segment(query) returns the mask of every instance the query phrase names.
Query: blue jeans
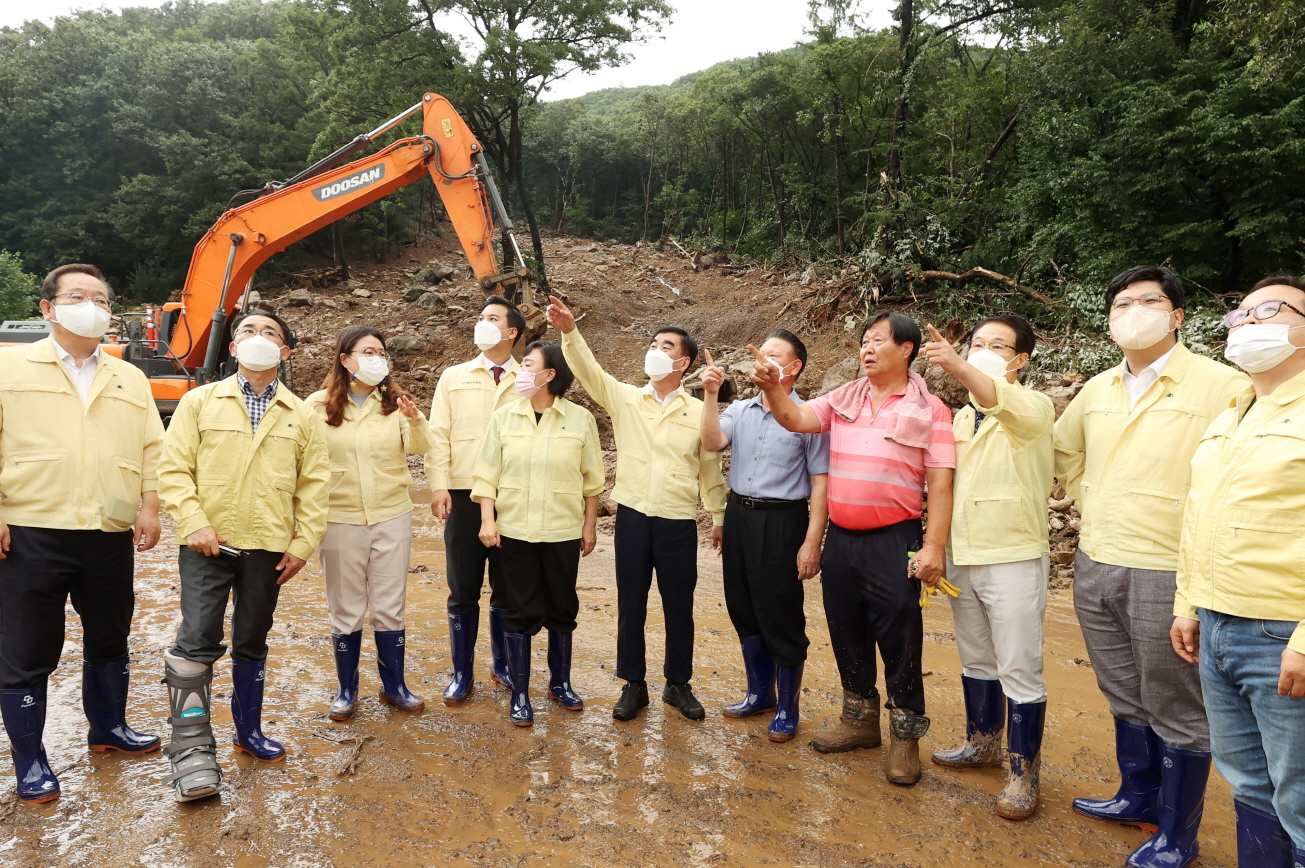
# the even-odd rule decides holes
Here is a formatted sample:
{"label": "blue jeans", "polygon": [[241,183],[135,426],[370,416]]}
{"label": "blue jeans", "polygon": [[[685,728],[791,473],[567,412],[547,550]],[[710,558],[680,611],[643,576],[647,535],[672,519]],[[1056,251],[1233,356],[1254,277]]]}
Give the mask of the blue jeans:
{"label": "blue jeans", "polygon": [[1200,609],[1200,670],[1204,700],[1210,724],[1213,759],[1220,774],[1232,785],[1234,798],[1252,808],[1276,816],[1297,848],[1305,848],[1305,698],[1295,700],[1277,695],[1282,653],[1299,622],[1248,619]]}

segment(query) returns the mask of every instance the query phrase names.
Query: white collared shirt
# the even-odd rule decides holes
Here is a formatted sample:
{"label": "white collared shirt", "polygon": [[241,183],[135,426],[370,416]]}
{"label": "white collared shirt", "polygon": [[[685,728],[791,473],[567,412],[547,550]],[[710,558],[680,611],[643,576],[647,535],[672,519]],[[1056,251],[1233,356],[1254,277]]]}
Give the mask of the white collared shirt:
{"label": "white collared shirt", "polygon": [[1126,359],[1123,365],[1123,376],[1131,410],[1140,398],[1152,384],[1156,382],[1177,345],[1176,342],[1174,347],[1154,361],[1153,363],[1136,375],[1130,372]]}
{"label": "white collared shirt", "polygon": [[89,395],[98,367],[100,349],[98,345],[94,351],[79,367],[73,356],[60,345],[51,334],[50,339],[59,357],[65,365],[84,403],[88,400]]}
{"label": "white collared shirt", "polygon": [[483,367],[492,374],[494,366],[502,369],[499,381],[510,372],[517,363],[515,357],[510,356],[506,362],[500,364],[492,361],[482,352],[478,357],[472,360],[471,365]]}
{"label": "white collared shirt", "polygon": [[662,406],[666,407],[673,398],[681,392],[682,387],[678,387],[670,393],[664,398],[659,397],[653,387],[651,382],[644,386],[643,391],[648,394],[658,399]]}

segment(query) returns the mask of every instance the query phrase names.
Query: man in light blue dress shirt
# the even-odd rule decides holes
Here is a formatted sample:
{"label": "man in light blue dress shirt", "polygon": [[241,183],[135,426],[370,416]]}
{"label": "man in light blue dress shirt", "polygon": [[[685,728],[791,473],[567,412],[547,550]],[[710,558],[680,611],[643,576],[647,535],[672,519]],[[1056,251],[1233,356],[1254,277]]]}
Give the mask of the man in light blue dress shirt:
{"label": "man in light blue dress shirt", "polygon": [[[745,717],[775,709],[767,734],[772,741],[789,741],[797,731],[799,697],[808,641],[805,630],[803,581],[817,575],[827,517],[826,490],[829,455],[829,434],[800,434],[787,431],[772,416],[764,394],[732,404],[718,416],[718,395],[725,378],[725,369],[715,366],[707,353],[708,370],[704,374],[703,446],[714,452],[733,447],[722,545],[725,603],[742,645],[748,687],[744,700],[723,709],[726,717]],[[801,403],[792,389],[807,360],[806,346],[793,333],[780,329],[771,333],[759,351],[779,370],[783,386]]]}

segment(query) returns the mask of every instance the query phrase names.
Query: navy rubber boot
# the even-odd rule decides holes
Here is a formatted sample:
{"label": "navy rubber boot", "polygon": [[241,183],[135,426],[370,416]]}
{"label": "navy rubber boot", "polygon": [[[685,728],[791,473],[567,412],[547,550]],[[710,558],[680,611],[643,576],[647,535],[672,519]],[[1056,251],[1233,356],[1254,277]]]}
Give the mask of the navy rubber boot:
{"label": "navy rubber boot", "polygon": [[747,683],[747,693],[740,702],[724,707],[723,716],[734,718],[746,717],[776,708],[777,704],[775,682],[776,676],[774,663],[763,636],[759,635],[740,638]]}
{"label": "navy rubber boot", "polygon": [[1000,817],[1010,820],[1025,820],[1035,812],[1039,804],[1041,749],[1045,725],[1046,701],[1039,703],[1009,703],[1008,748],[1010,769],[1007,784],[997,799],[996,812]]}
{"label": "navy rubber boot", "polygon": [[524,727],[533,725],[533,713],[528,693],[530,670],[530,637],[522,634],[504,633],[504,639],[512,686],[510,720],[514,725]]}
{"label": "navy rubber boot", "polygon": [[347,634],[331,634],[334,659],[340,689],[336,698],[331,704],[328,715],[332,721],[343,721],[351,719],[355,713],[358,701],[359,669],[362,635],[362,630]]}
{"label": "navy rubber boot", "polygon": [[1188,868],[1199,860],[1198,834],[1203,812],[1205,793],[1212,762],[1212,753],[1174,748],[1166,745],[1163,749],[1163,770],[1158,809],[1158,828],[1155,834],[1132,854],[1126,862],[1127,868]]}
{"label": "navy rubber boot", "polygon": [[573,634],[548,630],[548,664],[550,672],[549,696],[567,709],[575,711],[583,709],[583,701],[573,689],[570,682]]}
{"label": "navy rubber boot", "polygon": [[59,782],[49,765],[42,742],[46,708],[46,685],[43,681],[40,686],[33,688],[0,690],[0,713],[11,744],[11,753],[17,779],[17,795],[20,800],[32,803],[44,803],[58,798],[60,794]]}
{"label": "navy rubber boot", "polygon": [[91,750],[101,751],[114,750],[126,753],[145,753],[159,750],[161,743],[160,736],[137,733],[125,721],[127,698],[130,676],[128,655],[103,664],[83,663],[82,699],[84,711],[89,724],[88,745]]}
{"label": "navy rubber boot", "polygon": [[1293,854],[1293,868],[1305,868],[1305,847],[1298,848],[1294,847],[1292,852]]}
{"label": "navy rubber boot", "polygon": [[768,727],[768,739],[773,742],[786,742],[795,736],[798,728],[801,687],[804,669],[804,663],[794,667],[779,667],[776,671],[776,681],[778,692],[776,713]]}
{"label": "navy rubber boot", "polygon": [[1238,867],[1246,868],[1293,868],[1292,842],[1276,816],[1264,813],[1234,799],[1237,825],[1237,841]]}
{"label": "navy rubber boot", "polygon": [[1005,722],[1006,700],[999,680],[979,679],[961,675],[966,719],[966,738],[964,743],[956,748],[935,750],[932,755],[932,763],[951,768],[999,768],[1002,764],[1003,732]]}
{"label": "navy rubber boot", "polygon": [[1079,798],[1073,800],[1073,810],[1080,815],[1101,821],[1133,826],[1153,831],[1158,827],[1157,808],[1162,778],[1164,746],[1159,737],[1149,726],[1133,724],[1115,717],[1116,739],[1116,755],[1122,781],[1117,793],[1113,798],[1102,800]]}
{"label": "navy rubber boot", "polygon": [[448,613],[450,654],[453,668],[453,676],[443,695],[444,703],[450,706],[462,704],[468,698],[474,683],[473,670],[478,624],[478,616],[474,613],[466,613],[460,614]]}
{"label": "navy rubber boot", "polygon": [[512,689],[510,666],[505,641],[505,630],[503,619],[506,609],[489,606],[489,623],[491,654],[491,679],[508,690]]}
{"label": "navy rubber boot", "polygon": [[261,761],[274,762],[284,759],[286,752],[283,745],[265,736],[261,730],[261,715],[264,695],[265,661],[236,661],[232,661],[233,688],[231,706],[234,729],[233,746]]}
{"label": "navy rubber boot", "polygon": [[382,686],[379,697],[382,701],[406,712],[419,712],[425,709],[424,701],[409,691],[405,683],[404,670],[406,630],[387,631],[373,630],[378,658],[378,665]]}

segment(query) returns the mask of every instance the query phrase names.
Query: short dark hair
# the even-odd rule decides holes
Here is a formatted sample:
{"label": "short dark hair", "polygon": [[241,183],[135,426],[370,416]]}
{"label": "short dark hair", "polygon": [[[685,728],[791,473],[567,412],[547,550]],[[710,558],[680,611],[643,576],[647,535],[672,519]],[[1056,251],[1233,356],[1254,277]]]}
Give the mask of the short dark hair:
{"label": "short dark hair", "polygon": [[1305,293],[1305,279],[1285,274],[1280,274],[1267,277],[1257,282],[1248,292],[1253,292],[1266,287],[1279,285],[1291,287]]}
{"label": "short dark hair", "polygon": [[500,295],[491,295],[486,298],[482,306],[482,314],[487,307],[495,305],[502,306],[507,309],[507,319],[510,327],[517,329],[517,339],[525,334],[526,324],[525,318],[516,305],[506,298]]}
{"label": "short dark hair", "polygon": [[286,322],[275,313],[257,308],[251,308],[236,313],[232,319],[230,328],[232,339],[243,320],[255,316],[268,318],[276,323],[280,329],[285,340],[285,345],[293,349],[297,342],[294,334]]}
{"label": "short dark hair", "polygon": [[971,333],[971,337],[983,326],[990,323],[997,323],[1005,325],[1012,329],[1015,335],[1015,348],[1018,354],[1027,354],[1031,356],[1035,348],[1036,338],[1033,328],[1025,318],[1012,314],[1000,314],[990,316],[979,322]]}
{"label": "short dark hair", "polygon": [[1174,310],[1184,309],[1185,303],[1185,292],[1182,281],[1176,272],[1164,266],[1136,266],[1125,271],[1113,278],[1107,285],[1104,304],[1104,308],[1107,316],[1117,295],[1129,286],[1139,282],[1152,281],[1159,283],[1165,296],[1171,301]]}
{"label": "short dark hair", "polygon": [[802,370],[799,371],[798,376],[805,370],[808,357],[808,352],[804,343],[793,333],[785,329],[776,329],[767,335],[766,339],[779,339],[784,341],[789,344],[797,358],[802,364]]}
{"label": "short dark hair", "polygon": [[112,288],[100,270],[92,264],[74,263],[61,266],[49,272],[42,282],[40,293],[40,299],[49,301],[52,303],[58,292],[59,279],[66,274],[84,274],[99,280],[105,287],[109,301],[114,301],[116,297]]}
{"label": "short dark hair", "polygon": [[696,342],[688,332],[682,328],[674,326],[665,326],[655,330],[652,336],[653,340],[659,335],[666,333],[677,334],[681,339],[681,344],[689,359],[689,365],[685,368],[686,373],[695,364],[698,353],[698,346]]}
{"label": "short dark hair", "polygon": [[886,320],[890,323],[891,336],[895,344],[911,343],[913,348],[908,361],[908,365],[914,362],[918,355],[923,339],[921,330],[915,320],[904,314],[894,311],[880,311],[865,322],[860,333],[863,341],[866,332],[879,323]]}
{"label": "short dark hair", "polygon": [[574,375],[566,361],[562,348],[558,342],[552,341],[537,340],[527,345],[522,357],[523,362],[528,355],[535,350],[539,350],[542,354],[546,368],[555,370],[555,376],[548,384],[548,389],[551,394],[557,397],[563,396],[574,382]]}

